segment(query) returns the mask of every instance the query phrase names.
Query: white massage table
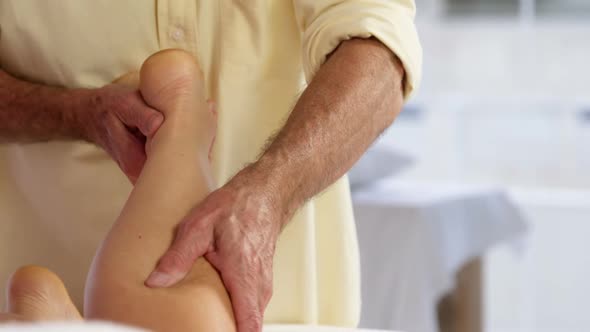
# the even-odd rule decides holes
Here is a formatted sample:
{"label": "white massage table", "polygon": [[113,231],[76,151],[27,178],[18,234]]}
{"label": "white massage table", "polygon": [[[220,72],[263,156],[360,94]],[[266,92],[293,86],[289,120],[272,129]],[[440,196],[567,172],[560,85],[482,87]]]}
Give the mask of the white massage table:
{"label": "white massage table", "polygon": [[[361,258],[362,274],[362,310],[360,326],[364,328],[426,332],[464,331],[473,332],[481,331],[481,296],[479,286],[481,282],[481,259],[488,249],[498,244],[516,240],[526,232],[526,222],[504,191],[496,188],[455,185],[444,185],[405,183],[391,177],[355,192],[353,198]],[[458,308],[451,310],[459,321],[456,327],[445,329],[438,316],[439,302],[445,295],[463,285],[472,288],[468,293],[459,297]],[[457,279],[457,273],[466,270],[471,277]],[[469,318],[474,322],[461,322]]]}
{"label": "white massage table", "polygon": [[[6,324],[0,325],[0,331],[31,332],[96,332],[131,332],[146,331],[142,330],[109,323],[99,322],[56,322],[54,323],[40,323],[34,324],[24,323]],[[265,326],[264,332],[381,332],[376,330],[348,329],[344,328],[328,327],[293,325],[276,325],[274,326]]]}

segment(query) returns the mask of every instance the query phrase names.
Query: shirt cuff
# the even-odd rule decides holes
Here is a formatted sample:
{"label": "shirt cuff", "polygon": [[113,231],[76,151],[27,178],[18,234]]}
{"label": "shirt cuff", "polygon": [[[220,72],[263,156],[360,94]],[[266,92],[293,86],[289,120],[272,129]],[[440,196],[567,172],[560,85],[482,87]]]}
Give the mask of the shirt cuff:
{"label": "shirt cuff", "polygon": [[341,42],[353,38],[365,38],[374,37],[388,47],[402,61],[405,71],[404,97],[406,101],[419,86],[421,80],[422,62],[422,50],[413,20],[415,11],[414,6],[404,6],[400,4],[384,4],[383,2],[369,6],[365,0],[361,4],[352,2],[334,6],[320,14],[305,30],[303,34],[303,67],[307,83],[311,80],[321,65],[325,62],[327,55],[334,51]]}

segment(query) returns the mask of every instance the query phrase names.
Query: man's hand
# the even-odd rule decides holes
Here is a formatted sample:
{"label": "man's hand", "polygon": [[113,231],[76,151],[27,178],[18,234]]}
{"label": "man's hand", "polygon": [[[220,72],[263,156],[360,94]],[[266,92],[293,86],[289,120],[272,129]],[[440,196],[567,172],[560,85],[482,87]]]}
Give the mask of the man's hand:
{"label": "man's hand", "polygon": [[0,142],[33,142],[57,140],[87,140],[104,148],[118,164],[132,182],[137,178],[145,161],[144,140],[155,133],[163,121],[163,115],[146,105],[137,89],[138,74],[133,72],[123,76],[114,83],[97,89],[67,89],[28,82],[12,76],[0,69]]}
{"label": "man's hand", "polygon": [[257,162],[245,168],[223,187],[212,193],[192,210],[178,228],[175,240],[146,282],[149,287],[166,287],[174,284],[184,277],[198,257],[203,256],[220,272],[224,283],[230,294],[239,332],[260,332],[262,324],[262,315],[271,295],[272,279],[272,260],[278,235],[281,229],[301,205],[344,174],[384,129],[389,126],[401,109],[403,98],[404,69],[395,55],[376,39],[354,39],[342,43],[321,68],[299,100],[286,123]]}
{"label": "man's hand", "polygon": [[100,146],[116,161],[133,184],[136,180],[146,160],[145,143],[147,137],[152,137],[162,123],[164,119],[162,114],[145,103],[138,90],[132,84],[114,83],[97,90],[90,90],[92,106],[79,115],[82,120],[83,131],[86,139]]}
{"label": "man's hand", "polygon": [[160,260],[155,270],[147,279],[146,284],[151,287],[168,287],[182,280],[191,268],[196,259],[203,256],[219,271],[224,284],[230,295],[238,330],[242,332],[261,332],[263,314],[272,294],[272,265],[276,242],[285,218],[279,212],[274,201],[275,197],[272,192],[252,182],[253,176],[249,176],[247,167],[223,187],[213,192],[204,200],[194,208],[178,227],[175,239],[172,245]]}

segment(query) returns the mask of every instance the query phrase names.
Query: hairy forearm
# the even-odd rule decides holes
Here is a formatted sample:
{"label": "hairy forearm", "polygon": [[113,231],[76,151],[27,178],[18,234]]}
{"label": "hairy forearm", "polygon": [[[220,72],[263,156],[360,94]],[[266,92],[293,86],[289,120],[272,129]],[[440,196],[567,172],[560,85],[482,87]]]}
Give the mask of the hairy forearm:
{"label": "hairy forearm", "polygon": [[0,69],[0,143],[15,142],[34,142],[58,139],[84,139],[81,129],[80,120],[77,115],[79,110],[85,107],[84,103],[88,103],[88,91],[83,89],[66,89],[53,87],[32,83],[15,78]]}
{"label": "hairy forearm", "polygon": [[258,161],[251,166],[253,174],[264,174],[265,181],[280,200],[277,204],[285,209],[286,219],[307,200],[331,184],[348,171],[384,129],[389,126],[400,111],[403,103],[403,83],[404,73],[402,65],[392,52],[375,39],[356,39],[342,43],[318,72],[313,80],[302,95],[284,126]]}

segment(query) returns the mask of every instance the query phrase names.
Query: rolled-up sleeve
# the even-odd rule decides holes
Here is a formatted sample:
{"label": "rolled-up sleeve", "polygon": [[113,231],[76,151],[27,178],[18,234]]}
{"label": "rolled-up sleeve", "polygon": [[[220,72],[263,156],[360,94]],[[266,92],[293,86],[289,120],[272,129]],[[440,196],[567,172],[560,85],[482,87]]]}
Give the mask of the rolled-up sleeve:
{"label": "rolled-up sleeve", "polygon": [[295,12],[302,35],[303,65],[306,78],[309,82],[330,53],[338,46],[341,41],[350,39],[355,37],[364,38],[374,37],[394,52],[401,61],[406,72],[404,91],[405,98],[409,97],[418,87],[421,79],[422,61],[422,50],[414,22],[415,12],[415,5],[414,0],[293,0]]}

